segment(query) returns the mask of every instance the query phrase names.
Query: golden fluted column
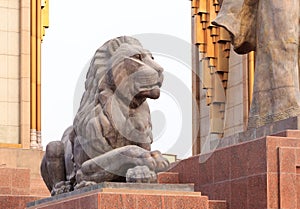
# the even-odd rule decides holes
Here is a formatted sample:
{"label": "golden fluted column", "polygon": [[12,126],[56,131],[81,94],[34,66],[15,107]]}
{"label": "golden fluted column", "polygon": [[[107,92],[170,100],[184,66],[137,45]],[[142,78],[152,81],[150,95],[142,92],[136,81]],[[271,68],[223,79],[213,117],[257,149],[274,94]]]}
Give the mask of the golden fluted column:
{"label": "golden fluted column", "polygon": [[37,0],[37,58],[36,75],[37,79],[36,88],[36,121],[37,127],[36,125],[37,141],[38,146],[41,150],[42,147],[41,132],[41,50],[42,30],[42,18],[41,11],[42,9],[41,0]]}
{"label": "golden fluted column", "polygon": [[37,34],[37,9],[37,2],[40,0],[31,0],[31,46],[30,61],[31,73],[30,77],[31,87],[30,92],[31,96],[30,107],[31,118],[30,125],[30,148],[36,149],[38,148],[37,137],[36,131],[37,131],[36,115],[37,109],[37,91],[36,87],[37,83]]}
{"label": "golden fluted column", "polygon": [[255,63],[255,52],[253,51],[248,54],[248,99],[249,103],[248,106],[250,110],[250,106],[252,101],[253,96],[254,80]]}
{"label": "golden fluted column", "polygon": [[49,28],[49,0],[31,0],[31,103],[30,107],[31,111],[30,140],[30,147],[33,149],[42,149],[41,128],[41,67],[41,45],[43,38],[45,34],[45,28]]}

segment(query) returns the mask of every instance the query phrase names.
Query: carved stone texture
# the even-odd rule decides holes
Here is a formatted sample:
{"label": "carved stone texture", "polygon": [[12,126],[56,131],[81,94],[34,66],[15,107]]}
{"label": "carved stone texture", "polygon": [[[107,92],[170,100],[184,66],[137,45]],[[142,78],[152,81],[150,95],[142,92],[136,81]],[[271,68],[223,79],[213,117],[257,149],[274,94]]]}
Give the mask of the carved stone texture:
{"label": "carved stone texture", "polygon": [[86,78],[85,89],[78,112],[71,127],[66,130],[61,141],[50,142],[46,148],[46,152],[41,164],[41,172],[46,185],[53,195],[59,194],[90,185],[106,181],[123,181],[127,180],[131,182],[152,182],[156,180],[156,173],[165,170],[169,167],[169,161],[163,157],[159,151],[151,151],[151,144],[153,140],[150,113],[146,98],[157,99],[160,95],[160,90],[163,80],[163,68],[153,61],[151,53],[143,48],[137,39],[125,36],[110,40],[97,50],[91,62]]}
{"label": "carved stone texture", "polygon": [[219,14],[214,23],[224,27],[229,30],[232,36],[232,43],[236,52],[242,54],[249,52],[256,49],[255,76],[253,98],[250,110],[248,128],[255,128],[263,125],[295,116],[300,114],[300,100],[298,70],[299,22],[299,1],[257,0],[224,0]]}

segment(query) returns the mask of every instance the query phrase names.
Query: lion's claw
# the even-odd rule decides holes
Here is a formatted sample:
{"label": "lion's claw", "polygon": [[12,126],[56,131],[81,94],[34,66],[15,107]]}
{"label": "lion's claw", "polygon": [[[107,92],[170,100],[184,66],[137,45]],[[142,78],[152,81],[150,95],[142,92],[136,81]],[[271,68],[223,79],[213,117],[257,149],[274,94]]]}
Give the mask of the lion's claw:
{"label": "lion's claw", "polygon": [[155,172],[150,170],[147,166],[136,166],[136,167],[129,169],[128,170],[126,174],[126,182],[144,183],[149,183],[156,182],[157,177],[156,176]]}

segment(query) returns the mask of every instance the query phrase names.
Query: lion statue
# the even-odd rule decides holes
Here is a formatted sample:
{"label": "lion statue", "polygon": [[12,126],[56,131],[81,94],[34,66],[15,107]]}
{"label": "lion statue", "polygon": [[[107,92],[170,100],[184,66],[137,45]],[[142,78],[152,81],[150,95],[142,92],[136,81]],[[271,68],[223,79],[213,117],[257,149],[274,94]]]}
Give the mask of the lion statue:
{"label": "lion statue", "polygon": [[53,141],[48,144],[41,165],[41,174],[51,194],[55,195],[106,181],[151,183],[156,181],[156,173],[167,170],[169,163],[159,151],[151,151],[151,144],[153,140],[151,119],[149,107],[146,101],[147,98],[156,99],[160,96],[160,90],[163,80],[163,68],[154,61],[150,52],[144,49],[138,40],[127,35],[110,40],[97,50],[90,64],[85,83],[85,91],[82,97],[79,108],[72,125],[64,133],[61,141]]}

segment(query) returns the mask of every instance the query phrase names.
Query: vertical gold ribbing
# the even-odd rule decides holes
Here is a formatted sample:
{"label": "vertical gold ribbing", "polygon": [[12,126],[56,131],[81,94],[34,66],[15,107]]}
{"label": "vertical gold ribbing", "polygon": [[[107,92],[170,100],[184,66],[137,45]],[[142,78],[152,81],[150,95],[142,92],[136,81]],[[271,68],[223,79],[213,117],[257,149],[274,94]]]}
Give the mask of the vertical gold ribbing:
{"label": "vertical gold ribbing", "polygon": [[42,17],[41,18],[42,23],[41,27],[42,33],[41,39],[43,40],[43,36],[45,36],[45,29],[49,27],[49,0],[43,0],[41,6],[42,9],[41,14]]}
{"label": "vertical gold ribbing", "polygon": [[41,145],[41,50],[42,30],[42,11],[41,0],[38,0],[37,3],[37,56],[36,75],[37,79],[36,88],[36,118],[37,128],[36,126],[37,132],[37,142],[40,147]]}
{"label": "vertical gold ribbing", "polygon": [[30,114],[31,119],[30,128],[31,133],[30,134],[31,148],[41,148],[41,46],[42,38],[44,35],[44,28],[48,28],[49,20],[48,14],[49,10],[48,0],[31,0],[31,34],[30,61],[31,73],[30,77],[31,83],[31,87],[30,91],[31,95],[30,108]]}
{"label": "vertical gold ribbing", "polygon": [[198,46],[199,51],[195,53],[201,53],[202,55],[200,60],[202,68],[202,88],[205,89],[206,95],[205,94],[207,106],[210,106],[210,133],[222,136],[223,132],[223,127],[225,100],[225,95],[227,86],[229,62],[230,36],[226,30],[213,25],[212,22],[216,17],[219,10],[219,4],[217,0],[202,0],[197,3],[194,1],[191,7],[198,7],[196,15],[192,13],[194,26],[192,30],[194,35],[193,43]]}
{"label": "vertical gold ribbing", "polygon": [[252,101],[253,96],[254,80],[255,63],[255,54],[253,51],[248,54],[248,93],[249,107],[249,109]]}
{"label": "vertical gold ribbing", "polygon": [[31,95],[31,99],[30,103],[31,109],[30,107],[31,117],[31,122],[30,126],[31,130],[36,130],[36,96],[37,98],[36,89],[36,83],[37,79],[36,77],[37,73],[36,72],[37,50],[37,17],[36,19],[37,11],[37,1],[35,0],[31,0],[31,45],[30,56],[31,62],[30,60],[31,76],[31,92],[30,90]]}

